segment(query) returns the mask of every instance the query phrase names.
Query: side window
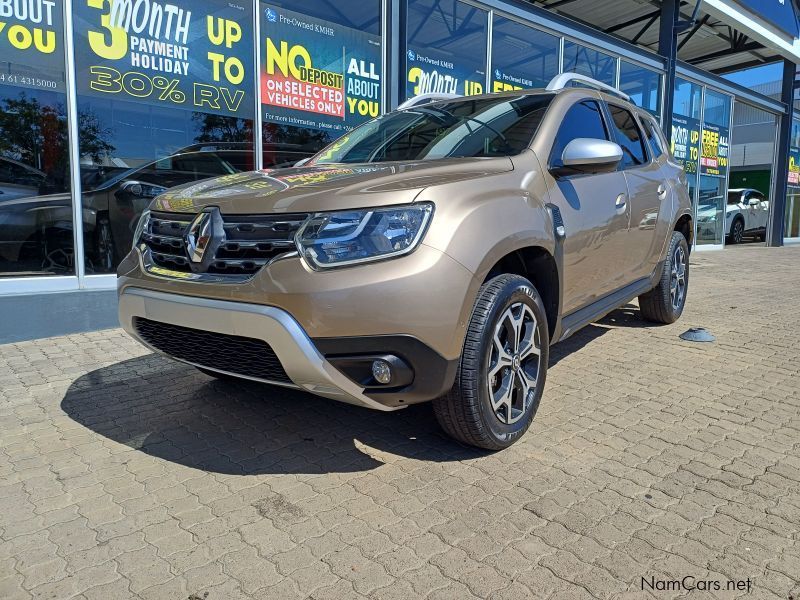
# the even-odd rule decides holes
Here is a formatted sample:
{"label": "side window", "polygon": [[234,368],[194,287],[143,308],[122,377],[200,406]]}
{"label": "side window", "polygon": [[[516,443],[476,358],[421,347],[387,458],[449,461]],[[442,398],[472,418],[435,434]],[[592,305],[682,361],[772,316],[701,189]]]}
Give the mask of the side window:
{"label": "side window", "polygon": [[551,154],[551,163],[560,161],[564,150],[571,141],[578,138],[592,138],[605,140],[609,139],[602,115],[602,109],[597,101],[585,100],[574,105],[567,111],[556,137]]}
{"label": "side window", "polygon": [[610,104],[609,109],[612,117],[615,141],[619,144],[623,151],[623,159],[621,165],[622,169],[639,165],[646,163],[646,155],[641,134],[633,114],[625,108]]}
{"label": "side window", "polygon": [[659,128],[656,122],[652,119],[649,118],[644,121],[646,135],[652,152],[654,156],[661,156],[667,153],[659,132]]}

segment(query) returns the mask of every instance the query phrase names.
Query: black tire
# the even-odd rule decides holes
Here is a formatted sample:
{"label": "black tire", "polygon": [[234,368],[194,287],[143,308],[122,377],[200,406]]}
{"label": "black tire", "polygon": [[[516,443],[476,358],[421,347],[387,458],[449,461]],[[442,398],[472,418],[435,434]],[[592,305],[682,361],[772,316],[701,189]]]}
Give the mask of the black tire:
{"label": "black tire", "polygon": [[744,220],[741,216],[736,216],[733,221],[731,227],[730,235],[728,237],[728,242],[731,244],[741,244],[743,240],[744,236]]}
{"label": "black tire", "polygon": [[[669,245],[661,277],[657,286],[649,292],[639,297],[639,304],[642,317],[647,320],[653,322],[667,324],[673,323],[679,319],[683,311],[688,293],[689,277],[689,252],[686,238],[679,232],[673,232]],[[673,295],[673,283],[680,283],[680,263],[682,259],[683,265],[683,292],[677,300]]]}
{"label": "black tire", "polygon": [[[442,428],[452,437],[466,444],[489,450],[499,450],[511,446],[527,431],[537,411],[545,384],[549,354],[549,333],[546,314],[541,297],[531,282],[521,276],[505,274],[491,279],[481,287],[473,309],[454,385],[448,394],[433,401],[435,415]],[[490,397],[489,385],[498,385],[497,394],[503,389],[512,390],[505,405],[495,408]],[[514,318],[519,314],[521,334],[513,340],[506,325],[512,325],[508,315]],[[512,360],[508,363],[502,360],[494,340],[496,331],[501,329],[498,339],[504,344],[503,356]],[[523,358],[528,342],[538,343],[539,355],[533,352]],[[489,377],[492,359],[499,370],[494,377]],[[530,384],[534,373],[535,385],[528,385],[526,394],[523,382]],[[507,343],[509,351],[504,351]],[[514,413],[514,403],[518,408]]]}

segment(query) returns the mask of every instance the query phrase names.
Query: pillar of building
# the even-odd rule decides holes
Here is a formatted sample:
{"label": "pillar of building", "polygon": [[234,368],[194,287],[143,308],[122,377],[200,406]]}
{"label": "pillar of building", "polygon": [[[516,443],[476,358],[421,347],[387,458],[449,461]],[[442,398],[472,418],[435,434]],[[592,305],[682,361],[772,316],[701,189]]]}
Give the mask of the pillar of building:
{"label": "pillar of building", "polygon": [[790,61],[784,60],[781,94],[781,100],[788,108],[788,112],[781,116],[779,123],[778,145],[776,149],[775,181],[773,197],[771,201],[771,212],[766,234],[766,242],[768,246],[779,246],[783,245],[785,221],[785,211],[787,199],[792,120],[793,118],[794,90],[796,71],[796,65]]}
{"label": "pillar of building", "polygon": [[661,5],[660,26],[658,52],[664,59],[666,72],[664,81],[663,116],[662,127],[669,140],[671,134],[671,123],[673,110],[677,60],[678,36],[680,13],[680,0],[664,0]]}

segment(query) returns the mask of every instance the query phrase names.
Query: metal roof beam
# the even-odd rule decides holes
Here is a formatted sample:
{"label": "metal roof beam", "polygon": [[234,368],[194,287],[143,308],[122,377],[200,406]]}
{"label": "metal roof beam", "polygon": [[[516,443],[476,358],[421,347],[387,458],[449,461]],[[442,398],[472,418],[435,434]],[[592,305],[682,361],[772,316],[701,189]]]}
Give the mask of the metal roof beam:
{"label": "metal roof beam", "polygon": [[711,61],[716,59],[723,58],[737,54],[747,52],[751,50],[759,50],[764,49],[762,45],[756,42],[752,42],[737,48],[731,48],[707,54],[703,56],[693,58],[686,60],[691,64],[695,65]]}
{"label": "metal roof beam", "polygon": [[654,17],[657,19],[660,15],[661,11],[659,10],[651,12],[618,24],[603,30],[607,33],[615,33],[633,25],[642,23],[649,19]]}
{"label": "metal roof beam", "polygon": [[655,21],[659,19],[660,13],[651,18],[645,25],[632,39],[632,43],[636,44],[639,40],[650,28],[655,22]]}
{"label": "metal roof beam", "polygon": [[553,9],[558,8],[562,6],[576,2],[577,0],[556,0],[555,2],[548,4],[543,3],[543,7],[549,9]]}
{"label": "metal roof beam", "polygon": [[723,75],[739,71],[746,69],[776,63],[774,62],[779,62],[783,59],[771,57],[769,58],[756,59],[746,62],[710,70],[717,75]]}
{"label": "metal roof beam", "polygon": [[709,19],[710,19],[710,15],[706,14],[695,25],[683,38],[679,43],[677,48],[679,52],[692,38],[701,28],[707,24]]}

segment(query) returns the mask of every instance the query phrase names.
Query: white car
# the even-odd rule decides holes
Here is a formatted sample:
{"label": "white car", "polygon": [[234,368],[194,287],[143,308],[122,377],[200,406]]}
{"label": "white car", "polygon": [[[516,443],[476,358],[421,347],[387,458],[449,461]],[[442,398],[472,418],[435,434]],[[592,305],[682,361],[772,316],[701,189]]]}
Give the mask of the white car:
{"label": "white car", "polygon": [[729,189],[726,210],[726,233],[729,243],[736,244],[741,243],[745,235],[755,235],[761,240],[765,239],[769,215],[769,200],[758,190],[747,188],[738,188],[736,189]]}

